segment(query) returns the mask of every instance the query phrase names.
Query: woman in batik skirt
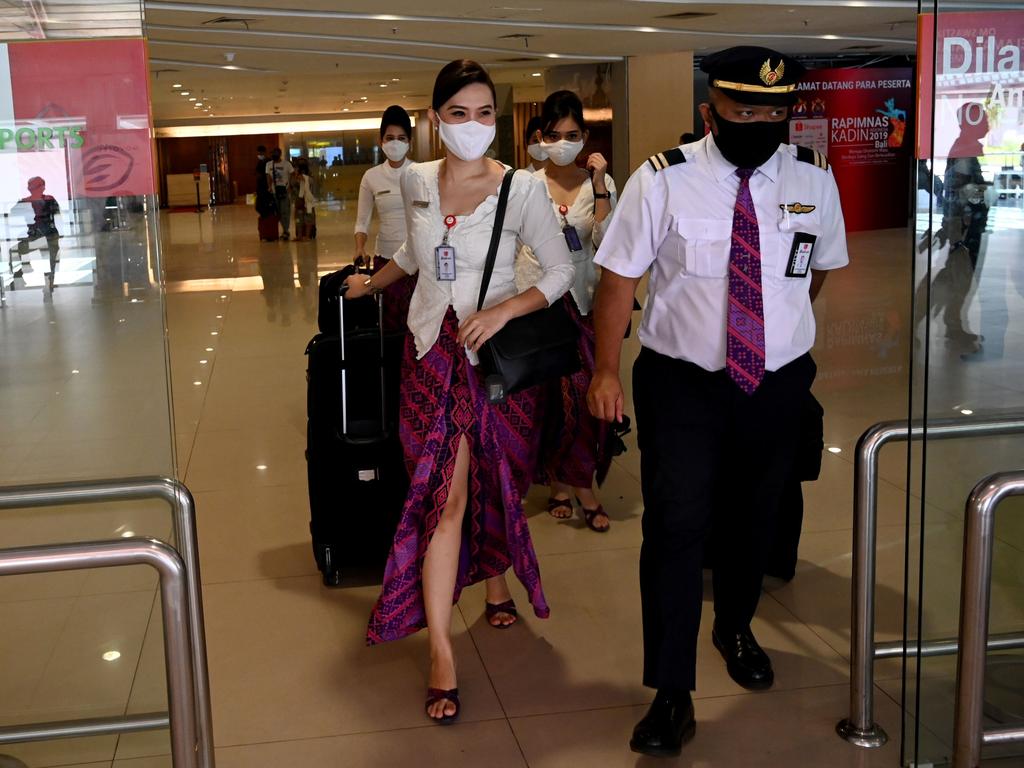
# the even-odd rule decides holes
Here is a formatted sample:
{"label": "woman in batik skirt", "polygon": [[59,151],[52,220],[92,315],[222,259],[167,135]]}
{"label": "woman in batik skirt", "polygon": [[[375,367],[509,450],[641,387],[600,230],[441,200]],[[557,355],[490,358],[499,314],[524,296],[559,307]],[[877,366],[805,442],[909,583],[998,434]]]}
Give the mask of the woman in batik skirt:
{"label": "woman in batik skirt", "polygon": [[574,285],[563,300],[580,329],[579,348],[583,367],[574,374],[549,383],[545,400],[543,435],[536,481],[550,486],[547,510],[556,519],[572,518],[574,497],[587,527],[599,533],[608,532],[611,523],[594,491],[594,482],[603,483],[612,458],[608,447],[608,424],[591,416],[586,398],[595,365],[595,334],[591,311],[598,277],[593,259],[616,202],[616,187],[607,172],[608,163],[599,152],[591,152],[583,162],[580,157],[590,137],[580,99],[574,92],[562,90],[552,93],[545,101],[541,117],[541,148],[548,161],[534,176],[544,181],[553,210],[566,235],[575,269]]}
{"label": "woman in batik skirt", "polygon": [[[569,252],[543,183],[522,170],[513,176],[494,268],[482,311],[476,307],[505,167],[485,156],[495,137],[496,97],[492,81],[481,65],[463,59],[447,65],[437,76],[429,116],[448,152],[444,160],[410,166],[402,183],[409,239],[393,260],[371,278],[358,274],[347,279],[349,299],[381,290],[408,274],[419,274],[407,317],[410,331],[401,393],[400,432],[412,482],[385,572],[383,591],[370,619],[367,642],[374,644],[401,638],[428,627],[431,659],[426,706],[427,717],[444,725],[458,718],[460,703],[451,634],[452,607],[466,586],[487,579],[487,615],[493,626],[510,626],[517,616],[503,574],[511,566],[524,586],[537,617],[549,614],[522,504],[536,461],[539,387],[521,391],[494,405],[488,400],[483,377],[476,367],[478,349],[510,320],[558,302],[572,284],[574,272]],[[518,293],[512,268],[518,239],[532,247],[544,273],[534,286]]]}

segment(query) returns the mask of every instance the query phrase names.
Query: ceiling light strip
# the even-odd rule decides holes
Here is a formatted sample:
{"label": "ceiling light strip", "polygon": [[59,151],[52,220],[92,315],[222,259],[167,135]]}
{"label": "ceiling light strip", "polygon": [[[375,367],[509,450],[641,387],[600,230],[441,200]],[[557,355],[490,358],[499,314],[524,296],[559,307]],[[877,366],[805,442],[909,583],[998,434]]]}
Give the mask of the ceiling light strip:
{"label": "ceiling light strip", "polygon": [[250,30],[202,27],[198,28],[156,24],[149,24],[146,29],[167,32],[178,32],[192,34],[198,32],[212,35],[253,36],[346,42],[369,43],[376,45],[390,45],[408,47],[425,47],[449,50],[482,52],[521,56],[528,55],[540,58],[556,58],[570,60],[621,62],[625,58],[621,56],[551,53],[529,50],[524,52],[523,48],[505,48],[413,40],[403,40],[391,38],[277,31]]}
{"label": "ceiling light strip", "polygon": [[[328,50],[286,48],[271,46],[232,45],[232,50],[241,50],[297,54],[305,55],[307,54],[329,56],[368,58],[417,62],[436,64],[444,64],[448,62],[448,58],[435,58],[421,57],[395,53],[394,54]],[[149,45],[189,47],[210,49],[210,44],[153,38],[149,38]],[[216,68],[224,69],[224,65],[216,65]]]}
{"label": "ceiling light strip", "polygon": [[254,135],[270,133],[295,133],[349,131],[378,129],[380,125],[380,117],[352,118],[317,120],[292,120],[253,122],[197,123],[154,127],[155,138],[173,138],[230,135]]}
{"label": "ceiling light strip", "polygon": [[[594,23],[588,24],[565,22],[458,17],[448,17],[300,9],[294,8],[289,9],[174,2],[167,0],[146,0],[147,12],[156,10],[199,13],[242,14],[259,17],[296,18],[355,21],[376,21],[496,26],[503,27],[576,31],[625,32],[731,38],[818,40],[824,39],[821,34],[723,32],[647,26]],[[873,42],[917,46],[916,38],[888,38],[842,35],[830,35],[827,39],[862,42]],[[556,55],[548,54],[544,58],[552,58]]]}
{"label": "ceiling light strip", "polygon": [[[158,58],[150,58],[149,63],[155,64],[201,68],[206,68],[222,70],[230,69],[224,65],[172,59]],[[230,71],[238,71],[258,73],[275,73],[279,70],[262,69],[247,67],[231,66]]]}

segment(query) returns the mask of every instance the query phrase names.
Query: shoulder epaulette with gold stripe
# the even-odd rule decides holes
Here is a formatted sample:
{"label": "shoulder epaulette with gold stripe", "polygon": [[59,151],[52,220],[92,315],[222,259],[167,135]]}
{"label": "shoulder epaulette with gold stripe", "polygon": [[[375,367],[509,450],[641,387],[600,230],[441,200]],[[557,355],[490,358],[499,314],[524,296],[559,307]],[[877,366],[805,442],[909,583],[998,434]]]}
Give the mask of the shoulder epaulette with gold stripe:
{"label": "shoulder epaulette with gold stripe", "polygon": [[830,166],[827,157],[819,151],[803,146],[797,146],[797,151],[796,156],[798,160],[813,165],[822,170],[827,171]]}
{"label": "shoulder epaulette with gold stripe", "polygon": [[648,162],[656,173],[668,167],[687,162],[683,151],[677,147],[659,153],[649,158]]}

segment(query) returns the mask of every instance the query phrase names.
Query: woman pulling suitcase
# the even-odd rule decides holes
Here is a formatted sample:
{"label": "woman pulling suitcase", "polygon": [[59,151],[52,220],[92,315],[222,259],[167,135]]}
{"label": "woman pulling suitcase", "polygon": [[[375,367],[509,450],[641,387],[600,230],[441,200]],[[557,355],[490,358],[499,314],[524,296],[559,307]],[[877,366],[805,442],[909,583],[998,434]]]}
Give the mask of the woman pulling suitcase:
{"label": "woman pulling suitcase", "polygon": [[[347,299],[379,291],[408,274],[420,275],[410,306],[400,431],[413,479],[386,569],[382,594],[371,616],[367,641],[372,644],[398,639],[425,627],[429,629],[431,658],[426,710],[431,719],[446,725],[458,717],[460,706],[450,628],[453,604],[467,585],[489,578],[487,602],[512,608],[499,577],[511,566],[525,586],[536,615],[546,617],[549,612],[541,587],[538,567],[521,501],[530,482],[536,448],[538,388],[523,390],[496,404],[489,402],[482,374],[475,368],[478,349],[510,320],[558,302],[572,284],[574,271],[565,240],[542,181],[520,171],[512,179],[497,257],[482,311],[476,311],[482,271],[498,211],[498,191],[507,169],[484,156],[495,137],[496,93],[488,73],[477,63],[460,59],[444,67],[435,81],[430,116],[448,151],[444,160],[410,166],[402,185],[409,233],[405,248],[377,274],[349,276]],[[517,294],[513,271],[517,238],[531,247],[544,272],[535,286]]]}

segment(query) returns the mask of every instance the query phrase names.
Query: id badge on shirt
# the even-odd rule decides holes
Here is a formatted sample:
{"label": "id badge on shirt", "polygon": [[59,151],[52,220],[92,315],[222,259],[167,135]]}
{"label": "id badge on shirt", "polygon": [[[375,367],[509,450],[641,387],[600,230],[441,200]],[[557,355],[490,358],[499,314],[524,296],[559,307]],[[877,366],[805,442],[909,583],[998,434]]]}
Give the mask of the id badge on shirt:
{"label": "id badge on shirt", "polygon": [[794,236],[792,249],[787,264],[786,277],[797,278],[805,278],[808,274],[817,236],[809,233],[796,232]]}
{"label": "id badge on shirt", "polygon": [[436,277],[438,281],[454,281],[456,277],[455,248],[449,245],[440,245],[435,248],[435,255]]}
{"label": "id badge on shirt", "polygon": [[578,252],[584,250],[578,233],[574,226],[566,224],[562,231],[570,251],[573,252]]}

